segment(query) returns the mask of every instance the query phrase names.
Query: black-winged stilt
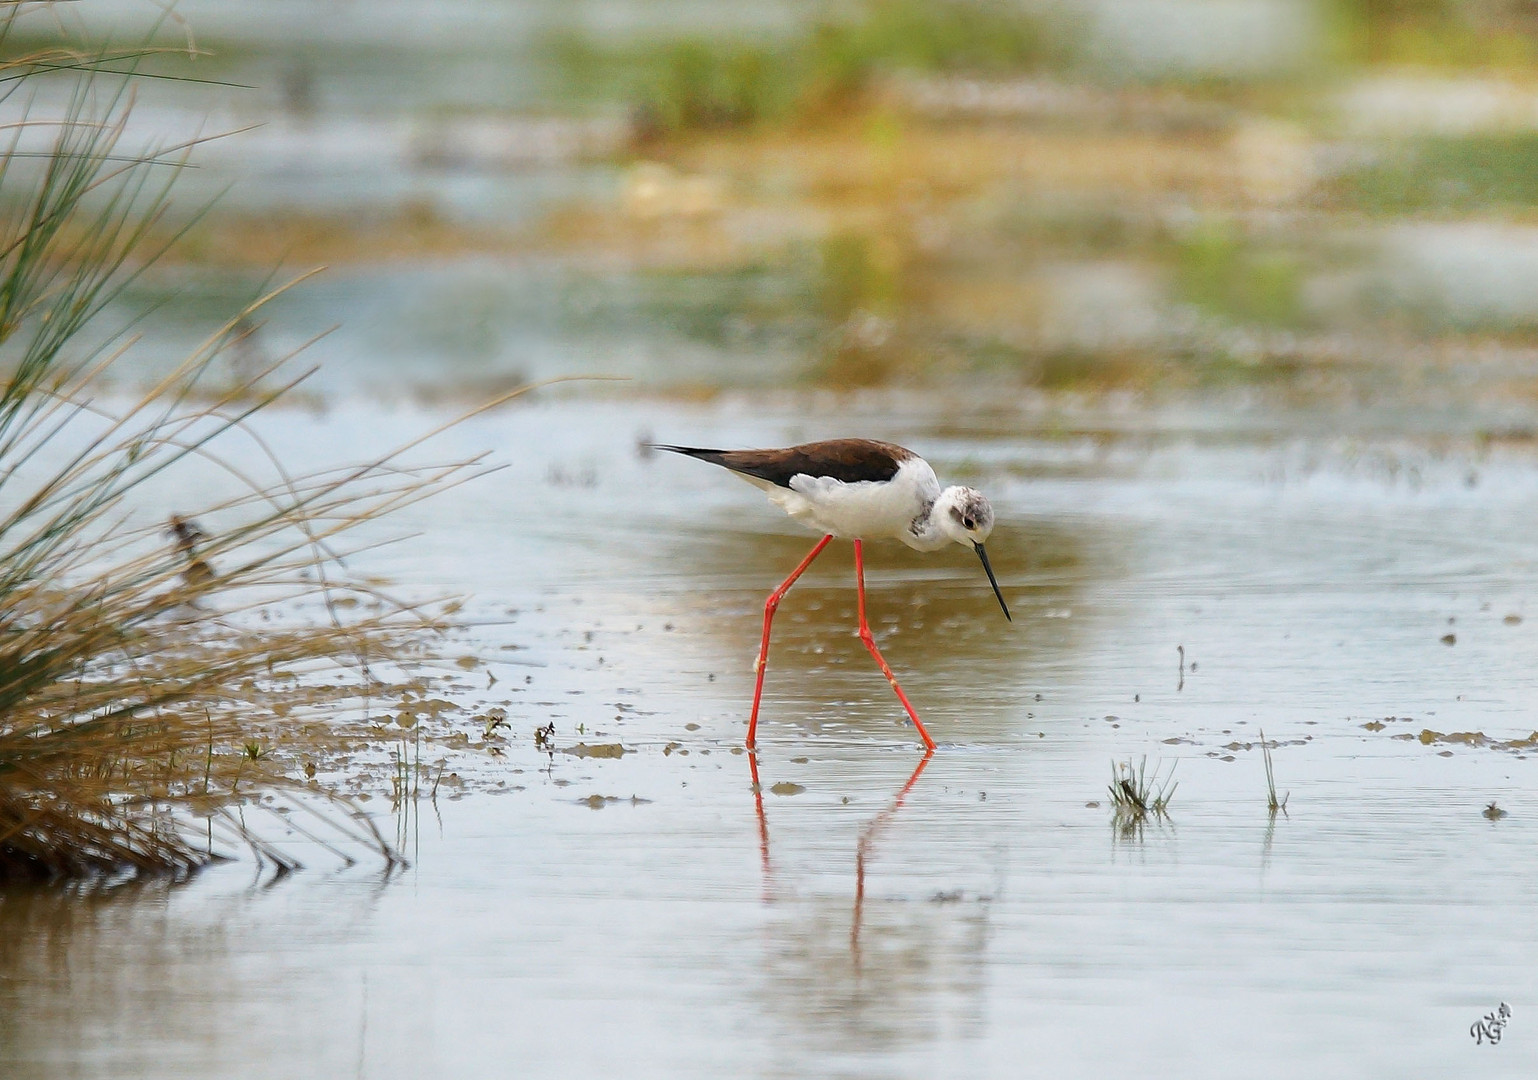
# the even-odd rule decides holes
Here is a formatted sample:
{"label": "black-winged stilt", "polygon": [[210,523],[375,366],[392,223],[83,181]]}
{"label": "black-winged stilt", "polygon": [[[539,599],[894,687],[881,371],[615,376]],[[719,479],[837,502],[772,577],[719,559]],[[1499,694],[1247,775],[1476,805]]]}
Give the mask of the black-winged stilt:
{"label": "black-winged stilt", "polygon": [[994,525],[994,513],[986,497],[972,488],[953,486],[942,490],[933,468],[914,452],[895,444],[863,439],[837,439],[776,449],[730,451],[666,445],[655,447],[719,465],[768,492],[769,499],[795,520],[825,534],[803,561],[766,600],[762,641],[755,666],[756,685],[745,746],[754,747],[773,616],[783,596],[834,537],[853,540],[860,638],[879,665],[929,751],[936,747],[877,647],[866,618],[862,539],[895,538],[920,551],[935,551],[954,541],[976,551],[1007,619],[1009,612],[983,546]]}

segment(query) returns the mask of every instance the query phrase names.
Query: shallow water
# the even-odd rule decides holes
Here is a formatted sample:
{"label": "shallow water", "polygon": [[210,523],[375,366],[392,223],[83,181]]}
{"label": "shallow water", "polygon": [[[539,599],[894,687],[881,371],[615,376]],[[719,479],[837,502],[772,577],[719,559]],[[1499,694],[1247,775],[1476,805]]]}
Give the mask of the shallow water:
{"label": "shallow water", "polygon": [[[468,788],[391,811],[386,784],[365,804],[407,849],[409,870],[345,869],[294,842],[308,869],[274,883],[248,863],[217,867],[182,887],[142,886],[84,899],[47,892],[0,894],[0,1074],[8,1078],[261,1076],[1105,1076],[1532,1076],[1538,943],[1529,926],[1538,877],[1527,865],[1538,819],[1532,748],[1418,737],[1423,730],[1523,740],[1538,726],[1534,562],[1527,541],[1538,495],[1529,453],[1440,435],[1333,436],[1329,416],[1287,420],[1315,437],[1275,437],[1262,421],[952,409],[928,418],[896,399],[788,403],[730,398],[703,405],[568,398],[480,418],[445,437],[441,457],[495,445],[508,467],[388,525],[423,534],[360,565],[421,591],[470,591],[464,647],[497,684],[452,695],[467,711],[505,701],[513,734],[504,758],[467,750],[449,756]],[[877,639],[941,747],[928,761],[854,633],[848,546],[832,546],[780,609],[761,726],[759,799],[742,742],[762,597],[810,545],[750,488],[693,461],[637,454],[637,438],[765,445],[853,430],[902,440],[992,494],[1001,519],[989,548],[1016,620],[1005,624],[974,558],[871,545],[867,570]],[[266,417],[266,435],[290,453],[349,459],[430,423],[429,416],[350,407]],[[1119,830],[1106,803],[1111,761],[1147,756],[1180,782],[1167,819]],[[550,720],[559,745],[623,743],[618,760],[536,752],[531,732]],[[1500,1046],[1476,1046],[1468,1028],[1504,1001],[1514,1012]],[[1264,727],[1289,812],[1270,818],[1258,738]]]}

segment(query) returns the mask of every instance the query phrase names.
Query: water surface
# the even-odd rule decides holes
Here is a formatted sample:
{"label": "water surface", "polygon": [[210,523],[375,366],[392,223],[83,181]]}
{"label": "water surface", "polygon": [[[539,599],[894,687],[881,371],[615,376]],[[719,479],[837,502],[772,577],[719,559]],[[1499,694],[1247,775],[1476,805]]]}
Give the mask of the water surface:
{"label": "water surface", "polygon": [[[502,704],[512,727],[505,753],[437,750],[466,784],[391,810],[387,783],[364,784],[368,807],[412,859],[406,871],[342,867],[293,840],[308,868],[275,883],[248,862],[219,867],[180,887],[147,884],[85,897],[43,891],[0,895],[0,1073],[8,1077],[803,1076],[1527,1076],[1535,1067],[1534,798],[1534,593],[1538,570],[1527,543],[1538,490],[1527,450],[1443,434],[1379,434],[1278,437],[1261,421],[951,408],[927,416],[895,399],[784,403],[726,397],[705,405],[570,398],[484,417],[446,437],[442,456],[493,445],[508,468],[380,528],[424,533],[363,565],[411,590],[469,592],[461,647],[480,661],[452,693],[462,731],[479,733],[478,710]],[[756,798],[743,737],[762,597],[811,544],[747,486],[693,461],[637,453],[637,438],[758,446],[852,430],[902,440],[992,494],[1001,520],[989,548],[1016,620],[1005,624],[972,556],[871,545],[868,572],[877,639],[941,747],[928,761],[854,634],[848,546],[833,545],[782,606],[767,680]],[[430,422],[421,413],[347,407],[266,417],[266,435],[292,453],[348,459]],[[1112,761],[1146,756],[1180,781],[1168,819],[1120,829],[1105,796]],[[618,760],[537,752],[532,729],[550,721],[559,745],[622,743]],[[1501,1046],[1475,1046],[1468,1027],[1503,1001],[1514,1011]],[[1269,816],[1258,740],[1264,727],[1288,813]]]}

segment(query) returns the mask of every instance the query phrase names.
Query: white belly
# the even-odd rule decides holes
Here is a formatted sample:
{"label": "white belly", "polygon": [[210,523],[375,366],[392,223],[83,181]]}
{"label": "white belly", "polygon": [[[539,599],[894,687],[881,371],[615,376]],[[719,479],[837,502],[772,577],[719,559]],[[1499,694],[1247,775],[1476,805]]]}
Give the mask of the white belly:
{"label": "white belly", "polygon": [[925,512],[939,494],[939,484],[931,468],[921,460],[915,459],[903,463],[891,481],[849,483],[802,474],[792,478],[789,488],[767,487],[770,500],[795,520],[817,531],[848,539],[868,539],[888,537],[909,540],[914,519]]}

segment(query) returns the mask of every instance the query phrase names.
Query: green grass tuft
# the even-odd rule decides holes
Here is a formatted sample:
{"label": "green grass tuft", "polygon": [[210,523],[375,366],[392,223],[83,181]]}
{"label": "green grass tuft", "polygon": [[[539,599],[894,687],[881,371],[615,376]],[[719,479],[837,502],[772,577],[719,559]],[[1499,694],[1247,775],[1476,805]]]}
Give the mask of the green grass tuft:
{"label": "green grass tuft", "polygon": [[1135,768],[1130,760],[1112,764],[1113,778],[1107,789],[1116,815],[1141,819],[1149,816],[1164,817],[1179,784],[1173,781],[1174,765],[1161,781],[1158,765],[1151,775],[1147,770],[1147,760],[1145,755]]}
{"label": "green grass tuft", "polygon": [[1279,811],[1285,814],[1290,792],[1278,799],[1274,778],[1273,764],[1270,747],[1266,741],[1263,730],[1260,730],[1260,738],[1264,761],[1268,793],[1268,809],[1273,817]]}

